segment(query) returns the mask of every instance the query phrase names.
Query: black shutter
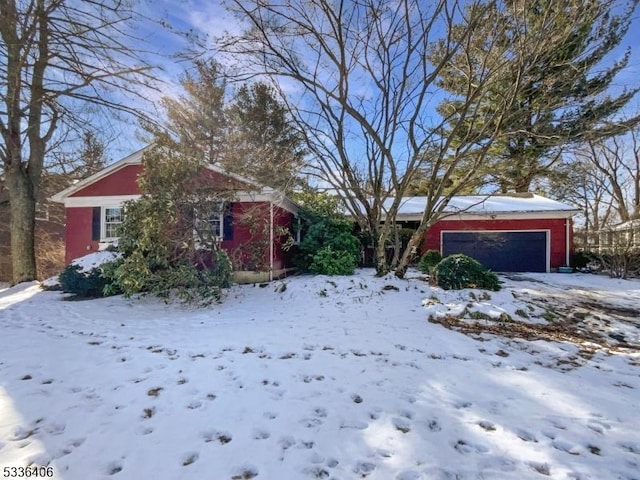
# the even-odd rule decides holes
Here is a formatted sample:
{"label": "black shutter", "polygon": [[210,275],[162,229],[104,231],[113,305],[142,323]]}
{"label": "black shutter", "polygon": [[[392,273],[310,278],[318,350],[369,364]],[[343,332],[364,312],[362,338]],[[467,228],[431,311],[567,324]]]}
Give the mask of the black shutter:
{"label": "black shutter", "polygon": [[233,208],[232,204],[227,204],[224,212],[223,221],[223,240],[233,240],[233,231],[234,227],[233,216]]}
{"label": "black shutter", "polygon": [[92,241],[100,241],[101,219],[101,207],[93,207],[92,216]]}

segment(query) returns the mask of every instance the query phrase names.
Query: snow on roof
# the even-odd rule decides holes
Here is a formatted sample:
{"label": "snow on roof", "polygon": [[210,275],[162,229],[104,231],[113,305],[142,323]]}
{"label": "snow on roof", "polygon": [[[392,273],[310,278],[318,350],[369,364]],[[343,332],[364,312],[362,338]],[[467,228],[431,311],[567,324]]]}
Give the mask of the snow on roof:
{"label": "snow on roof", "polygon": [[[502,195],[463,195],[453,197],[443,211],[450,214],[455,213],[481,214],[531,212],[579,212],[575,207],[534,194],[506,194]],[[414,196],[404,198],[399,208],[398,215],[422,215],[427,202],[427,197]],[[392,200],[385,201],[385,207],[390,206]]]}

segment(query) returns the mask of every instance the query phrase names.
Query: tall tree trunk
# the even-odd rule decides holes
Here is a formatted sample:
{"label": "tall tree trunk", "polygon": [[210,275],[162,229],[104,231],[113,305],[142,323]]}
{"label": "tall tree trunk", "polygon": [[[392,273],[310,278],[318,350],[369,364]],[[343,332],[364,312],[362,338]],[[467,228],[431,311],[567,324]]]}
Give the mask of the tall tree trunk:
{"label": "tall tree trunk", "polygon": [[375,249],[375,256],[376,276],[380,277],[386,275],[389,271],[389,269],[386,254],[386,241],[379,238],[374,241]]}
{"label": "tall tree trunk", "polygon": [[413,255],[422,241],[425,231],[433,224],[430,222],[421,225],[412,235],[405,249],[398,265],[395,270],[395,275],[399,278],[404,278],[410,261],[411,261]]}
{"label": "tall tree trunk", "polygon": [[6,172],[6,182],[10,198],[10,206],[11,220],[10,229],[11,233],[12,273],[12,284],[34,280],[37,276],[35,254],[35,218],[36,196],[32,183],[27,173],[22,170],[21,165],[16,168],[12,168]]}

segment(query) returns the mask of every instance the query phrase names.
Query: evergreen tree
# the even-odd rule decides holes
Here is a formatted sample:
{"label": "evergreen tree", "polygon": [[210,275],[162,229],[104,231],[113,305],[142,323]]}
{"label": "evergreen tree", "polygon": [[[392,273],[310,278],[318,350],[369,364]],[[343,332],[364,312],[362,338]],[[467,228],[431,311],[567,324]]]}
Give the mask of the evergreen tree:
{"label": "evergreen tree", "polygon": [[[177,98],[166,97],[161,101],[167,116],[167,128],[173,132],[183,146],[190,145],[193,149],[198,150],[204,154],[204,160],[209,163],[218,164],[223,156],[226,131],[225,98],[227,87],[227,83],[221,67],[215,60],[200,60],[195,62],[193,71],[187,71],[179,82],[185,92]],[[146,127],[157,135],[156,127]]]}
{"label": "evergreen tree", "polygon": [[[231,172],[253,179],[263,184],[288,192],[295,186],[297,173],[301,165],[303,155],[302,140],[287,117],[285,106],[277,100],[274,90],[265,84],[241,85],[230,100],[225,74],[221,66],[214,60],[196,61],[194,70],[185,74],[180,82],[185,92],[177,98],[164,98],[163,103],[167,116],[167,129],[173,132],[179,142],[203,153],[206,162],[220,166]],[[149,125],[148,130],[158,135],[157,127]]]}
{"label": "evergreen tree", "polygon": [[[615,92],[610,88],[614,79],[628,64],[630,50],[606,69],[602,64],[621,42],[627,31],[638,0],[633,0],[622,13],[614,14],[614,0],[508,0],[501,4],[492,4],[490,15],[500,15],[504,30],[485,28],[474,32],[471,51],[455,56],[448,68],[443,71],[441,86],[451,94],[438,108],[441,114],[455,119],[468,83],[467,72],[474,71],[468,66],[479,60],[504,63],[503,73],[494,80],[489,92],[480,99],[475,107],[479,111],[490,112],[506,91],[517,87],[518,95],[508,114],[500,135],[490,149],[490,160],[485,167],[485,177],[493,180],[502,191],[528,191],[534,181],[544,176],[560,161],[562,147],[589,139],[606,137],[629,128],[638,123],[640,115],[616,124],[615,117],[639,91],[638,87]],[[458,130],[459,143],[471,131],[480,128],[474,117],[467,125],[467,131]],[[492,56],[492,51],[501,53]]]}
{"label": "evergreen tree", "polygon": [[274,90],[264,83],[257,83],[250,86],[244,85],[238,89],[231,105],[227,110],[228,130],[227,143],[228,147],[225,162],[229,169],[253,178],[264,184],[289,193],[297,184],[297,173],[301,166],[304,153],[302,146],[302,138],[295,130],[287,117],[285,105],[277,100]]}

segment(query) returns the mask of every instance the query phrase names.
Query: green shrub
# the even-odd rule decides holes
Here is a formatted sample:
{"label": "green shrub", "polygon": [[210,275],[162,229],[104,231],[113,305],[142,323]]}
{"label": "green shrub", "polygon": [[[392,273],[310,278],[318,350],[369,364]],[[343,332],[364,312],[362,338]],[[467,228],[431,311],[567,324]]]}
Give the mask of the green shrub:
{"label": "green shrub", "polygon": [[68,265],[59,276],[59,281],[63,292],[75,294],[80,297],[100,297],[120,294],[122,291],[118,284],[114,273],[123,260],[118,259],[113,261],[107,262],[88,271],[82,271],[81,265],[72,264]]}
{"label": "green shrub", "polygon": [[141,293],[147,293],[164,298],[175,296],[189,302],[205,304],[222,299],[221,289],[230,286],[232,269],[229,257],[219,247],[206,227],[206,222],[198,221],[219,213],[221,205],[232,200],[233,191],[220,191],[212,182],[201,182],[199,175],[205,164],[201,155],[173,143],[166,139],[156,140],[156,147],[143,155],[144,172],[138,180],[142,197],[125,205],[126,216],[120,228],[119,249],[125,259],[113,273],[114,280],[126,296]]}
{"label": "green shrub", "polygon": [[442,256],[439,251],[431,249],[426,251],[419,261],[418,267],[422,273],[429,274],[431,273],[433,268],[442,260]]}
{"label": "green shrub", "polygon": [[[333,255],[340,255],[346,265],[353,264],[348,274],[352,273],[360,254],[360,243],[357,237],[352,233],[353,225],[345,220],[325,217],[314,217],[303,240],[299,244],[298,253],[295,259],[296,266],[301,270],[315,273],[310,267],[315,264],[317,269],[319,260],[317,256],[324,249],[329,249]],[[328,264],[336,262],[327,258]],[[345,266],[341,271],[349,269]],[[322,256],[327,257],[326,251]],[[351,259],[347,261],[347,254]]]}
{"label": "green shrub", "polygon": [[320,249],[313,257],[312,263],[309,267],[309,271],[314,274],[337,275],[352,275],[356,265],[356,260],[354,256],[351,252],[343,250],[335,250],[330,246],[325,246]]}
{"label": "green shrub", "polygon": [[116,282],[121,288],[125,296],[146,292],[162,298],[168,298],[173,294],[187,302],[205,304],[220,300],[222,296],[222,289],[230,286],[232,277],[232,265],[227,253],[221,250],[210,252],[211,258],[207,260],[207,268],[198,268],[191,262],[184,258],[178,263],[173,263],[164,268],[153,268],[139,252],[134,251],[131,255],[123,260],[121,264],[115,271]]}
{"label": "green shrub", "polygon": [[435,281],[437,285],[447,290],[451,289],[476,288],[496,291],[500,289],[499,281],[497,275],[484,267],[476,260],[464,254],[455,254],[445,258],[435,266]]}

